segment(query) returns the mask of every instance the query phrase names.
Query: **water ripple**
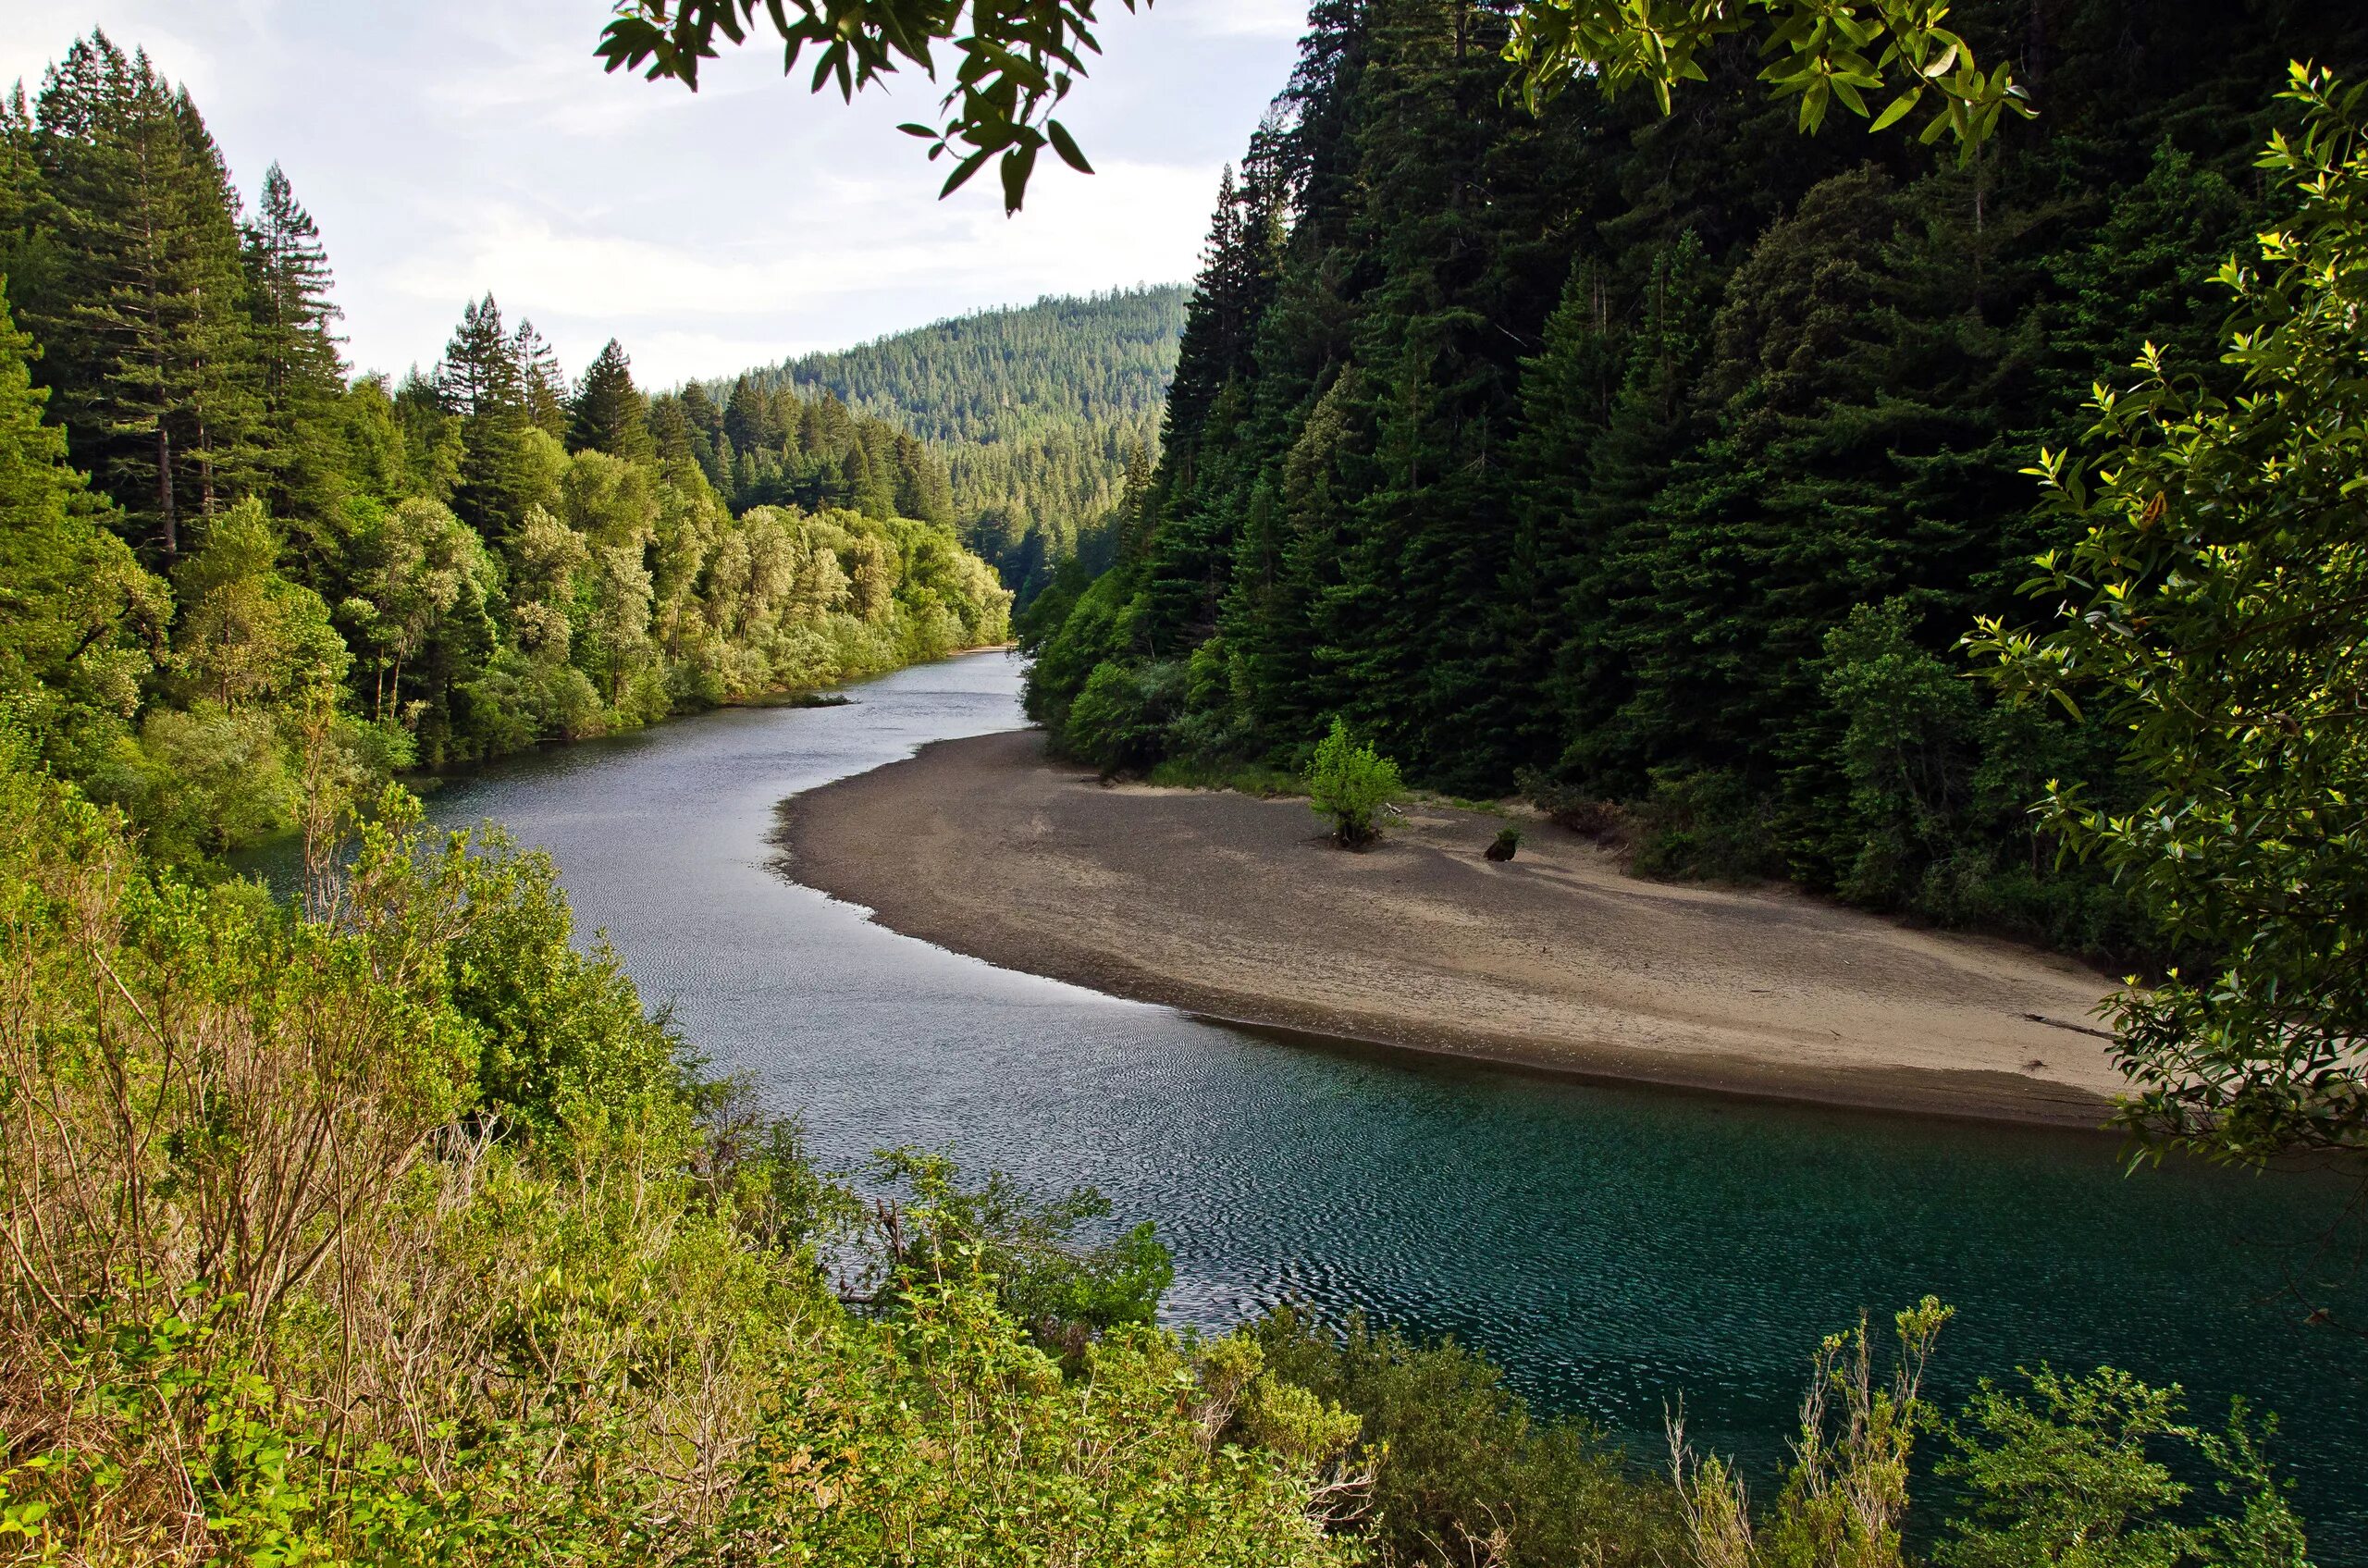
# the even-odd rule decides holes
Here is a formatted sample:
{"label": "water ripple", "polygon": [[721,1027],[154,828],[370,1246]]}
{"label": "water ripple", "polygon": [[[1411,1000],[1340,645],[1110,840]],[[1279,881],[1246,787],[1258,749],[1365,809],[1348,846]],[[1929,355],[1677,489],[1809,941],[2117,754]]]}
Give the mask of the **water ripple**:
{"label": "water ripple", "polygon": [[2307,1234],[2326,1194],[2312,1184],[2177,1168],[2124,1179],[2105,1141],[1569,1085],[1444,1065],[1295,1047],[993,968],[892,934],[765,870],[771,809],[784,795],[896,759],[930,739],[1016,727],[1016,666],[992,654],[906,673],[864,686],[852,708],[721,713],[512,762],[433,798],[438,822],[493,817],[555,854],[586,926],[603,925],[640,984],[721,1067],[755,1072],[779,1108],[802,1112],[824,1159],[851,1167],[876,1147],[909,1142],[945,1147],[1046,1188],[1093,1182],[1128,1220],[1154,1217],[1178,1255],[1172,1317],[1218,1327],[1286,1299],[1460,1338],[1502,1361],[1516,1387],[1548,1407],[1582,1412],[1649,1445],[1667,1403],[1683,1394],[1696,1438],[1766,1464],[1780,1452],[1808,1352],[1822,1334],[1933,1291],[1959,1306],[1938,1371],[1944,1398],[2020,1364],[2120,1364],[2153,1380],[2181,1380],[2206,1412],[2241,1391],[2280,1413],[2322,1560],[2368,1554],[2361,1410],[2368,1347],[2300,1328],[2259,1242]]}

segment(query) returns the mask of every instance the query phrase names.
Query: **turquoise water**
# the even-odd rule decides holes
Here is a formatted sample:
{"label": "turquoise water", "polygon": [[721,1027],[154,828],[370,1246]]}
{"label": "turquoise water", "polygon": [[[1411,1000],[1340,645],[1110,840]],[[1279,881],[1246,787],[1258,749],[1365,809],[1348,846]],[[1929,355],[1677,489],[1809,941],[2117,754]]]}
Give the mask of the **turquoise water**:
{"label": "turquoise water", "polygon": [[1820,1335],[1933,1292],[1957,1306],[1936,1372],[1943,1398],[2021,1364],[2113,1364],[2186,1386],[2214,1420],[2232,1392],[2278,1412],[2321,1562],[2368,1561],[2368,1341],[2304,1324],[2280,1272],[2346,1189],[2329,1179],[2177,1168],[2123,1178],[2111,1139],[1583,1086],[1350,1049],[1282,1043],[994,968],[895,935],[773,872],[767,841],[773,806],[786,795],[894,759],[928,740],[1017,727],[1017,664],[981,654],[858,686],[847,709],[722,711],[626,737],[522,758],[435,794],[430,814],[453,826],[490,817],[556,855],[585,928],[603,926],[644,990],[719,1067],[753,1072],[779,1110],[801,1112],[824,1159],[849,1166],[886,1144],[935,1144],[1046,1188],[1097,1184],[1126,1219],[1155,1218],[1178,1257],[1171,1316],[1216,1327],[1289,1297],[1333,1313],[1357,1307],[1420,1334],[1450,1333],[1488,1352],[1541,1406],[1583,1413],[1651,1448],[1669,1403],[1683,1396],[1693,1437],[1765,1467],[1781,1455],[1809,1352]]}

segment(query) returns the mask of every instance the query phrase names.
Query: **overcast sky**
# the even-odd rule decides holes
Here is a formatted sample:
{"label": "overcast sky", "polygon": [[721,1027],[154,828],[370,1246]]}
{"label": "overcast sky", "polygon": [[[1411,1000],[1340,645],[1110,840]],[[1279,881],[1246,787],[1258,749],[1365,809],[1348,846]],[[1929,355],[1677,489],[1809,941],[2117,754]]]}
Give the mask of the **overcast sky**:
{"label": "overcast sky", "polygon": [[30,90],[75,36],[98,26],[189,87],[250,199],[276,158],[322,228],[355,364],[395,372],[434,362],[467,299],[492,290],[511,321],[530,316],[576,374],[611,334],[623,340],[645,386],[727,373],[810,349],[837,347],[977,307],[1192,275],[1222,165],[1237,157],[1295,56],[1301,0],[1165,0],[1144,17],[1104,4],[1104,58],[1064,117],[1101,172],[1088,179],[1044,159],[1022,216],[1004,218],[991,168],[948,203],[933,199],[944,171],[895,123],[932,117],[935,95],[919,77],[848,107],[782,79],[778,53],[753,47],[708,67],[700,92],[604,73],[591,51],[609,6],[593,0],[0,0],[0,81],[21,76]]}

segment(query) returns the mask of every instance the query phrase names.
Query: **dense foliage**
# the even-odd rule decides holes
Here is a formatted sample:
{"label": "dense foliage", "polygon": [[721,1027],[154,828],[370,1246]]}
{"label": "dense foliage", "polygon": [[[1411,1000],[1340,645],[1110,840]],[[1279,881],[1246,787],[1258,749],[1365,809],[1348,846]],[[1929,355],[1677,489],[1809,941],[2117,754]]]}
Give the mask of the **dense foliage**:
{"label": "dense foliage", "polygon": [[[1265,1374],[1247,1340],[1194,1348],[1138,1322],[1149,1242],[1065,1250],[1078,1202],[1040,1208],[924,1163],[909,1201],[868,1209],[804,1163],[793,1129],[765,1123],[733,1086],[701,1083],[604,950],[577,951],[549,863],[494,841],[437,840],[399,795],[380,804],[349,863],[323,843],[306,909],[278,908],[249,883],[201,885],[140,860],[118,819],[33,772],[14,735],[0,781],[0,1219],[11,1244],[0,1318],[0,1562],[448,1564],[743,1562],[1315,1564],[1343,1558],[1319,1527],[1358,1423]],[[864,1260],[881,1285],[852,1308],[832,1290],[822,1258]]]}
{"label": "dense foliage", "polygon": [[2368,1144],[2368,986],[2360,975],[2368,860],[2362,610],[2367,607],[2368,343],[2360,320],[2368,284],[2368,90],[2297,65],[2288,97],[2306,117],[2299,136],[2277,135],[2263,163],[2300,197],[2294,212],[2222,271],[2239,312],[2227,363],[2238,378],[2225,395],[2172,353],[2149,345],[2137,386],[2098,389],[2089,457],[2045,452],[2037,471],[2073,542],[2041,555],[2033,589],[2056,613],[2043,634],[2009,632],[1992,618],[1979,641],[2011,690],[2055,696],[2127,736],[2137,800],[2101,799],[2078,775],[2050,782],[2047,813],[2069,844],[2109,865],[2196,962],[2144,987],[2134,982],[2114,1002],[2122,1058],[2138,1092],[2133,1117],[2150,1135],[2239,1156]]}
{"label": "dense foliage", "polygon": [[2009,62],[2041,112],[2005,121],[1969,163],[1905,135],[1800,137],[1737,39],[1712,40],[1666,119],[1644,94],[1562,93],[1534,115],[1502,96],[1511,6],[1453,0],[1329,0],[1315,6],[1300,68],[1221,198],[1180,354],[1159,471],[1119,566],[1022,628],[1040,650],[1030,710],[1065,739],[1080,693],[1113,672],[1190,669],[1153,752],[1297,763],[1338,715],[1425,784],[1469,795],[1513,788],[1624,806],[1651,866],[1713,875],[1788,875],[1863,904],[2128,956],[2159,956],[2154,931],[2095,864],[2065,865],[2031,805],[2051,777],[2093,779],[2099,805],[2136,798],[2112,729],[1970,688],[1951,647],[1980,613],[2004,608],[2060,523],[2036,512],[2021,467],[2073,430],[2089,389],[2154,341],[2181,364],[2212,367],[2224,305],[2211,280],[2228,253],[2286,197],[2250,171],[2288,57],[2357,57],[2368,31],[2340,8],[2140,6],[2122,0],[1986,1],[1950,15],[1984,61]]}
{"label": "dense foliage", "polygon": [[1145,485],[1183,323],[1185,290],[1166,285],[1079,298],[1046,298],[1031,305],[987,311],[892,335],[853,349],[802,356],[711,391],[725,399],[742,396],[743,385],[838,399],[857,411],[894,422],[933,445],[949,470],[952,509],[970,547],[994,563],[1025,606],[1064,562],[1082,554],[1093,571],[1109,564],[1127,500]]}
{"label": "dense foliage", "polygon": [[[602,945],[578,948],[551,863],[499,838],[425,832],[416,803],[389,787],[356,829],[351,784],[316,732],[302,757],[309,876],[295,904],[146,859],[121,818],[38,767],[22,732],[0,729],[0,1562],[570,1564],[1563,1564],[1902,1568],[1914,1446],[1940,1424],[1917,1387],[1942,1309],[1906,1313],[1906,1371],[1884,1380],[1860,1334],[1831,1340],[1815,1364],[1795,1459],[1766,1508],[1748,1508],[1731,1468],[1684,1447],[1662,1476],[1581,1422],[1536,1421],[1480,1357],[1287,1309],[1224,1338],[1180,1337],[1152,1325],[1169,1264],[1147,1227],[1084,1234],[1108,1209],[1089,1191],[1039,1204],[998,1177],[974,1186],[943,1155],[887,1151],[862,1193],[806,1160],[796,1126],[766,1118],[746,1085],[706,1080]],[[1938,1536],[1942,1563],[2121,1562],[2306,1568],[2304,1537],[2268,1464],[2265,1426],[2238,1411],[2221,1434],[2187,1423],[2177,1394],[2106,1371],[2076,1379],[2041,1369],[2025,1394],[1985,1386],[1948,1435],[1967,1509]]]}
{"label": "dense foliage", "polygon": [[0,697],[46,763],[129,813],[169,853],[218,848],[292,821],[305,733],[333,735],[340,766],[364,772],[470,762],[549,737],[575,738],[785,687],[810,685],[1005,638],[1010,597],[953,534],[944,467],[916,438],[826,399],[768,413],[796,417],[728,504],[701,466],[681,400],[646,400],[612,341],[572,389],[531,325],[510,326],[491,298],[471,303],[433,376],[349,380],[336,346],[330,274],[314,225],[276,166],[249,216],[194,105],[147,61],[93,33],[0,114],[0,567],[6,571]]}

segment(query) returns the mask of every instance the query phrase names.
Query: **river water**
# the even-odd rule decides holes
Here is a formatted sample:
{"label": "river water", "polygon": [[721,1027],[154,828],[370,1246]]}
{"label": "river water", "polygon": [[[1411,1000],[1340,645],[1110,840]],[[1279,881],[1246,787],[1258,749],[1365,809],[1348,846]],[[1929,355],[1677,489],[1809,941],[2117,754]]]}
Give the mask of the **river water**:
{"label": "river water", "polygon": [[849,1167],[884,1145],[929,1144],[1048,1191],[1091,1182],[1114,1199],[1119,1220],[1155,1219],[1177,1258],[1172,1318],[1219,1327],[1287,1297],[1335,1313],[1356,1307],[1420,1335],[1449,1333],[1490,1353],[1540,1407],[1583,1413],[1646,1446],[1681,1394],[1693,1438],[1764,1468],[1781,1455],[1809,1353],[1821,1335],[1934,1292],[1958,1307],[1936,1370],[1944,1399],[2022,1364],[2084,1369],[2106,1363],[2185,1388],[2214,1426],[2233,1392],[2282,1414],[2288,1462],[2322,1562],[2368,1560],[2368,1340],[2309,1327],[2279,1286],[2289,1243],[2330,1218],[2331,1181],[2179,1167],[2121,1176],[2111,1139],[1610,1089],[1271,1040],[983,964],[885,931],[774,871],[767,835],[782,797],[903,758],[924,742],[1018,727],[1017,661],[982,653],[860,685],[843,709],[723,710],[631,735],[517,758],[434,793],[429,815],[447,826],[491,819],[556,857],[584,931],[602,927],[644,992],[718,1068],[752,1073],[776,1109],[801,1114],[823,1162]]}

